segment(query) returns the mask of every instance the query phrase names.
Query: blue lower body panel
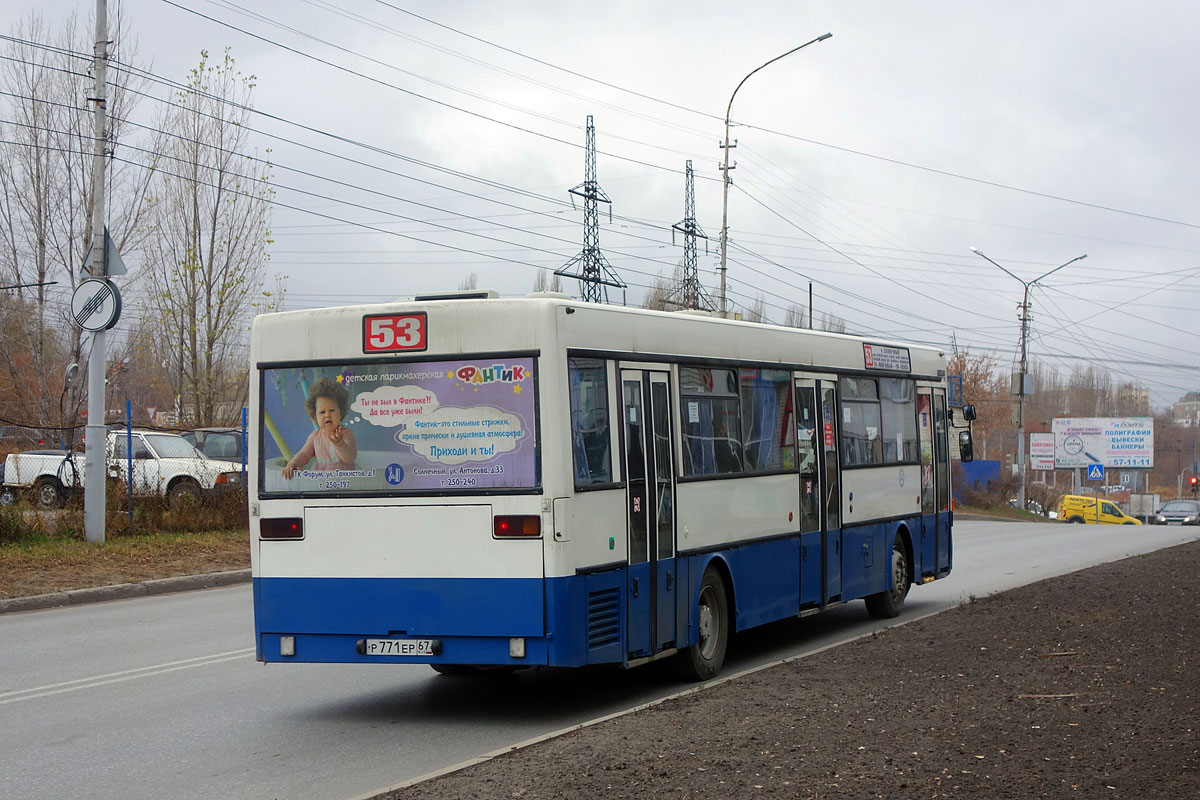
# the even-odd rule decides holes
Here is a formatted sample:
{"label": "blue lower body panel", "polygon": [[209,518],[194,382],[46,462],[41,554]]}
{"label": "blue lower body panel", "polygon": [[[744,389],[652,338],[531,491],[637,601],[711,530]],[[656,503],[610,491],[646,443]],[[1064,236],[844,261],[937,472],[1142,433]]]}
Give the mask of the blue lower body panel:
{"label": "blue lower body panel", "polygon": [[[269,662],[372,663],[430,663],[523,666],[572,666],[629,662],[631,581],[624,567],[606,571],[555,578],[254,578],[253,586],[258,659]],[[722,551],[680,555],[674,559],[678,588],[672,600],[660,602],[658,626],[666,630],[674,606],[673,638],[659,635],[659,647],[687,648],[696,641],[696,595],[705,570],[714,567],[725,573],[737,631],[783,619],[824,604],[822,565],[837,570],[841,596],[830,592],[830,598],[846,601],[890,589],[891,544],[903,529],[912,543],[914,579],[941,577],[949,573],[951,548],[948,526],[935,543],[927,519],[916,518],[847,528],[830,537],[832,565],[821,551],[821,534],[805,534],[743,544]],[[359,652],[362,639],[429,639],[438,642],[439,652],[421,656],[374,656]],[[295,637],[295,656],[280,656],[280,636]],[[511,655],[511,639],[523,639],[524,655]]]}
{"label": "blue lower body panel", "polygon": [[[545,661],[534,646],[545,634],[543,580],[538,579],[322,578],[254,578],[253,586],[256,631],[260,661],[346,662],[414,661],[406,657],[359,655],[355,646],[361,638],[438,639],[442,644],[442,657],[415,659],[451,663],[509,663],[509,637],[526,637],[526,659]],[[279,656],[278,636],[296,636],[296,656]]]}
{"label": "blue lower body panel", "polygon": [[[253,588],[258,659],[266,662],[367,663],[431,663],[524,666],[571,666],[622,661],[627,618],[624,569],[556,579],[280,578],[254,578]],[[359,653],[358,641],[366,638],[431,639],[438,641],[441,652],[434,656],[376,656]],[[295,637],[295,656],[280,656],[280,636]],[[512,638],[524,638],[525,656],[510,656]]]}

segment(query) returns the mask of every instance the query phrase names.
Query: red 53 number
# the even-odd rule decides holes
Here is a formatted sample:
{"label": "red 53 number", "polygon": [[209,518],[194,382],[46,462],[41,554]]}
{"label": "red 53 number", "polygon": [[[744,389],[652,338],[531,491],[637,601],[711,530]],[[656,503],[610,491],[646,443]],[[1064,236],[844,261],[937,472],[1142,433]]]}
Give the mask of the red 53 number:
{"label": "red 53 number", "polygon": [[427,346],[426,327],[427,321],[425,313],[398,315],[369,315],[364,317],[363,326],[363,353],[425,350]]}

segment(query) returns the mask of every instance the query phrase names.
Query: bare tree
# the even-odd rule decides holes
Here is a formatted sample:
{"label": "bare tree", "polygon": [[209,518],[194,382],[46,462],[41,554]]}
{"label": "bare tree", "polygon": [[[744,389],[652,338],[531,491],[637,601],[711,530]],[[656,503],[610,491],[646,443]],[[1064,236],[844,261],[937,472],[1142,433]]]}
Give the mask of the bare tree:
{"label": "bare tree", "polygon": [[[79,27],[76,15],[69,16],[54,36],[39,15],[32,14],[21,21],[3,47],[5,58],[0,64],[0,80],[7,90],[0,103],[6,123],[0,127],[0,281],[31,286],[15,290],[17,299],[30,300],[20,306],[33,322],[9,328],[0,368],[8,372],[11,402],[21,407],[25,416],[70,425],[71,419],[57,420],[63,372],[70,361],[82,362],[83,339],[70,324],[66,298],[77,283],[92,242],[92,157],[94,137],[91,113],[84,99],[92,95],[91,37]],[[109,228],[119,250],[136,247],[149,170],[116,162],[110,164],[108,188]],[[116,69],[106,91],[109,114],[108,146],[112,151],[124,135],[134,95],[128,91],[131,71]],[[135,60],[135,49],[123,30],[116,33],[125,62]],[[75,409],[87,381],[78,380],[64,409]]]}
{"label": "bare tree", "polygon": [[545,270],[538,270],[535,279],[532,292],[563,292],[562,283],[560,275],[553,273],[549,273]]}
{"label": "bare tree", "polygon": [[753,302],[746,310],[743,316],[744,321],[757,322],[766,322],[766,304],[764,296],[760,293]]}
{"label": "bare tree", "polygon": [[202,426],[235,421],[238,399],[245,394],[247,331],[255,303],[264,299],[270,216],[270,167],[250,153],[246,126],[255,79],[238,72],[229,51],[214,65],[204,50],[198,65],[190,71],[185,87],[164,113],[157,129],[165,131],[155,149],[165,156],[157,177],[144,263],[151,282],[150,303],[168,334],[161,342],[170,361],[182,419]]}
{"label": "bare tree", "polygon": [[964,348],[957,352],[947,361],[947,374],[962,376],[964,401],[976,405],[978,416],[974,426],[976,440],[980,459],[999,458],[1004,453],[1015,452],[1015,425],[1012,421],[1012,398],[1008,393],[1009,388],[1006,377],[1000,374],[998,362],[989,355],[973,356]]}
{"label": "bare tree", "polygon": [[474,272],[472,272],[460,282],[458,289],[462,291],[472,291],[478,289],[478,275]]}
{"label": "bare tree", "polygon": [[807,313],[804,308],[796,304],[790,304],[785,313],[784,326],[798,328],[807,328]]}
{"label": "bare tree", "polygon": [[642,307],[647,309],[660,310],[668,310],[674,307],[669,301],[669,297],[675,284],[660,273],[653,280],[643,299]]}
{"label": "bare tree", "polygon": [[837,333],[845,333],[847,329],[845,320],[837,315],[827,312],[821,315],[821,320],[818,327],[822,330]]}

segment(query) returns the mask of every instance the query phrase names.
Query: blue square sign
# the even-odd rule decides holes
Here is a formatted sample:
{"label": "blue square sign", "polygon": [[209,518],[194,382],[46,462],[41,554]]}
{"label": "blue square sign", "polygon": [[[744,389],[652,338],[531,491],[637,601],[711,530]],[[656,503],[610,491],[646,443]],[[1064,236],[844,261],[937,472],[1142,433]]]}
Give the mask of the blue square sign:
{"label": "blue square sign", "polygon": [[1103,464],[1090,464],[1088,467],[1088,474],[1087,476],[1089,480],[1100,480],[1104,479],[1104,468]]}

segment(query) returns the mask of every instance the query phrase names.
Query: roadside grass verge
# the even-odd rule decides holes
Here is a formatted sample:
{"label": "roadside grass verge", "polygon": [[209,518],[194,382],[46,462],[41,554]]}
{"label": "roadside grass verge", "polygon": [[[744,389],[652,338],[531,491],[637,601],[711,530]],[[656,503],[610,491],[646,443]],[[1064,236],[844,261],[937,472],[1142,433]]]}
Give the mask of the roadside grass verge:
{"label": "roadside grass verge", "polygon": [[1006,518],[1022,521],[1054,523],[1058,521],[1043,515],[1016,508],[1008,504],[984,507],[980,506],[971,506],[963,504],[956,504],[955,513],[967,513]]}
{"label": "roadside grass verge", "polygon": [[250,564],[249,535],[245,526],[195,531],[161,531],[145,530],[130,532],[126,515],[124,531],[110,513],[105,544],[91,543],[84,540],[82,513],[71,509],[50,513],[0,507],[0,598],[6,598],[141,581],[174,576],[247,568]]}

